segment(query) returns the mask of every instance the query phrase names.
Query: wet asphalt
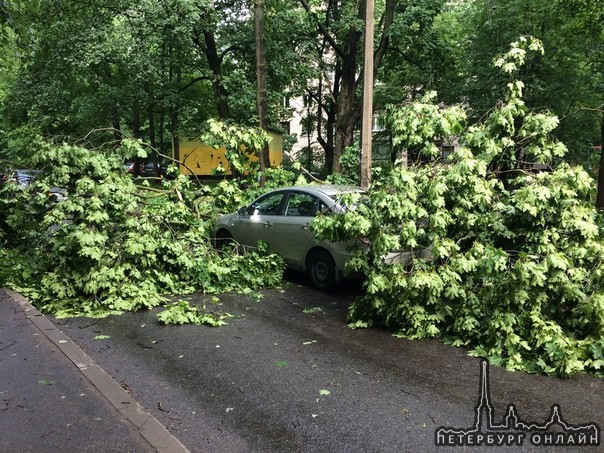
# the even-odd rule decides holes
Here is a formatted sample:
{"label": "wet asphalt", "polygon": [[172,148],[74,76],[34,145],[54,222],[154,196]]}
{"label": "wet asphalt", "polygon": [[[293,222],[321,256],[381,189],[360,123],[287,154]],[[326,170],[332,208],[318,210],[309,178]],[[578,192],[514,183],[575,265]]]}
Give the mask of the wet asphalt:
{"label": "wet asphalt", "polygon": [[[480,359],[469,357],[464,349],[447,346],[435,341],[400,340],[379,329],[351,329],[346,326],[346,309],[360,290],[344,288],[335,293],[321,293],[294,280],[282,289],[262,291],[263,298],[257,302],[236,294],[220,296],[220,306],[211,306],[210,296],[196,295],[193,302],[236,316],[219,329],[205,326],[163,326],[156,320],[157,309],[99,319],[74,318],[65,320],[49,319],[71,340],[139,404],[143,411],[162,425],[191,452],[376,452],[501,451],[501,448],[471,447],[435,447],[435,433],[438,427],[470,428],[475,422],[475,409],[480,397]],[[32,383],[21,392],[18,385],[25,377],[12,377],[13,385],[0,395],[2,425],[0,451],[25,441],[17,432],[17,420],[5,423],[7,411],[24,412],[16,401],[27,399],[29,413],[38,411],[40,420],[57,405],[66,417],[74,404],[73,420],[92,425],[88,428],[112,432],[116,448],[94,447],[86,451],[154,451],[137,436],[130,421],[119,414],[110,427],[102,424],[113,411],[82,375],[63,389],[38,383],[45,379],[61,382],[62,370],[72,370],[73,365],[56,350],[27,360],[52,363],[53,373],[45,373],[33,368],[22,372]],[[566,380],[511,372],[490,366],[488,383],[494,416],[499,422],[512,402],[523,420],[544,423],[557,403],[565,420],[573,424],[594,423],[604,427],[604,380],[583,374]],[[0,377],[4,383],[13,356],[9,355],[11,336],[18,335],[3,323],[0,340]],[[39,440],[35,447],[49,438],[46,422],[31,418],[26,431]],[[521,446],[501,447],[508,451],[553,451],[547,447],[535,447],[527,441]],[[80,394],[85,394],[98,416],[77,409]],[[597,451],[599,447],[558,447],[554,451]],[[47,402],[39,404],[32,402],[50,391]],[[30,451],[60,451],[34,447]],[[30,399],[31,386],[37,391]]]}

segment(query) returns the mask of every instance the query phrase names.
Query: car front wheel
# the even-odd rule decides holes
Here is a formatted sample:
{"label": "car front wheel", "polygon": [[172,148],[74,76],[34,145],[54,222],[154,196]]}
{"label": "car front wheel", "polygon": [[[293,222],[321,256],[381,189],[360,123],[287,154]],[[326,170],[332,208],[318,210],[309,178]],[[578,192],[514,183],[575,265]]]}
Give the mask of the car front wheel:
{"label": "car front wheel", "polygon": [[232,247],[234,241],[232,236],[230,232],[226,230],[221,230],[217,232],[217,236],[215,242],[215,248],[222,251],[226,250],[228,247]]}
{"label": "car front wheel", "polygon": [[336,286],[336,273],[335,262],[329,253],[324,250],[316,250],[308,257],[308,273],[312,286],[318,289],[326,291],[331,290]]}

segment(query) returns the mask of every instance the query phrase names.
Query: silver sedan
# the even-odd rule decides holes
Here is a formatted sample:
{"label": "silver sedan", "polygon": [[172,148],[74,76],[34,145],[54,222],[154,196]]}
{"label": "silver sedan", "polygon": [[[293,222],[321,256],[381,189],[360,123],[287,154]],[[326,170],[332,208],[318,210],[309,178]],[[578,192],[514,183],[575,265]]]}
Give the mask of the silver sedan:
{"label": "silver sedan", "polygon": [[267,245],[269,251],[281,255],[287,266],[307,273],[313,286],[325,290],[332,289],[344,274],[345,263],[351,254],[347,250],[350,244],[340,242],[336,243],[317,239],[316,234],[311,228],[312,219],[320,213],[328,213],[341,211],[342,207],[338,202],[345,193],[361,193],[362,189],[349,186],[319,185],[287,187],[271,191],[263,195],[247,206],[243,207],[236,212],[218,217],[214,232],[215,244],[217,248],[224,249],[226,245],[236,243],[248,247],[256,247],[260,240]]}

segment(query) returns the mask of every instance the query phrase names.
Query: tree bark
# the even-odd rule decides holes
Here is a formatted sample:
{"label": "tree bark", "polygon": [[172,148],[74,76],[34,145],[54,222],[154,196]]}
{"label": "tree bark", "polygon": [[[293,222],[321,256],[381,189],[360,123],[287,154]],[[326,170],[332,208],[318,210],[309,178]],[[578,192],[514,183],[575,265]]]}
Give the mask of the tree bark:
{"label": "tree bark", "polygon": [[222,82],[222,60],[219,55],[217,49],[215,38],[212,32],[205,30],[203,32],[206,45],[205,47],[205,51],[209,67],[212,72],[212,86],[219,118],[224,120],[231,118],[230,109],[228,103],[228,93]]}
{"label": "tree bark", "polygon": [[[152,160],[153,158],[155,176],[160,177],[161,175],[160,166],[158,161],[156,136],[155,119],[153,108],[151,102],[148,107],[147,113],[148,117],[149,140],[150,145],[153,151]],[[149,84],[146,84],[146,90],[150,99],[150,89]]]}
{"label": "tree bark", "polygon": [[345,46],[343,51],[346,56],[341,62],[341,83],[338,97],[336,102],[337,106],[336,110],[335,135],[333,162],[331,172],[341,173],[343,169],[339,159],[342,156],[344,149],[352,144],[354,139],[354,128],[360,118],[360,109],[356,108],[358,104],[355,94],[357,85],[356,75],[357,71],[357,55],[360,43],[362,32],[352,29],[348,33]]}
{"label": "tree bark", "polygon": [[111,119],[113,132],[115,143],[116,148],[120,146],[122,142],[123,136],[121,129],[120,118],[117,110],[114,106],[111,111]]}
{"label": "tree bark", "polygon": [[[132,132],[133,137],[137,139],[142,139],[141,128],[140,105],[136,101],[132,108],[132,119],[130,124]],[[134,160],[134,169],[133,173],[136,177],[141,175],[141,169],[142,165],[141,158],[137,155]]]}
{"label": "tree bark", "polygon": [[[182,161],[181,160],[179,145],[179,137],[178,133],[179,123],[179,114],[178,105],[174,102],[170,107],[170,131],[172,135],[173,147],[173,158],[178,161]],[[169,78],[170,82],[175,82],[176,86],[178,86],[180,82],[181,78],[181,72],[180,68],[175,68],[170,64],[169,73]]]}
{"label": "tree bark", "polygon": [[[255,0],[255,27],[256,49],[257,92],[257,108],[260,128],[266,131],[268,130],[267,85],[266,51],[265,42],[264,9],[264,0]],[[268,144],[259,151],[259,161],[261,176],[261,185],[264,182],[265,170],[270,167]]]}

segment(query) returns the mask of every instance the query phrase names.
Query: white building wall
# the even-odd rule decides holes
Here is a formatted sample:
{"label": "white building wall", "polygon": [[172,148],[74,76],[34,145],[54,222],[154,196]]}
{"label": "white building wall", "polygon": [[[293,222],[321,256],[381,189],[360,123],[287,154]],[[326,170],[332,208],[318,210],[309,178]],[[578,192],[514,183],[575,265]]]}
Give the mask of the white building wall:
{"label": "white building wall", "polygon": [[[289,133],[297,137],[297,141],[292,148],[292,153],[294,156],[306,147],[316,148],[321,147],[317,141],[317,136],[315,131],[316,125],[313,125],[310,135],[306,129],[306,127],[302,122],[303,118],[308,116],[309,112],[309,108],[305,104],[303,96],[289,99],[289,105],[292,115],[289,121]],[[310,114],[316,113],[311,110]]]}

